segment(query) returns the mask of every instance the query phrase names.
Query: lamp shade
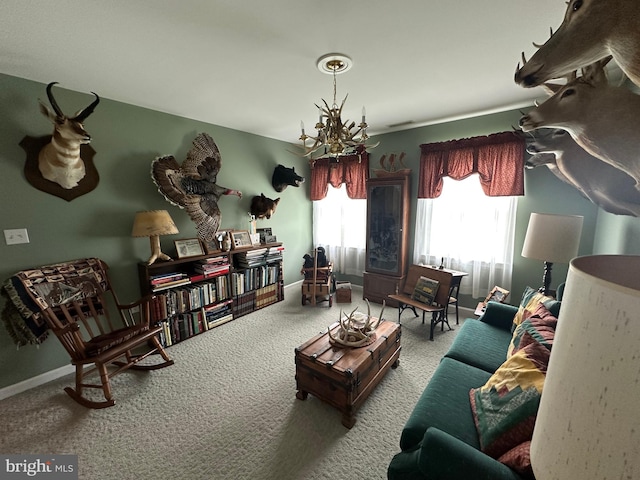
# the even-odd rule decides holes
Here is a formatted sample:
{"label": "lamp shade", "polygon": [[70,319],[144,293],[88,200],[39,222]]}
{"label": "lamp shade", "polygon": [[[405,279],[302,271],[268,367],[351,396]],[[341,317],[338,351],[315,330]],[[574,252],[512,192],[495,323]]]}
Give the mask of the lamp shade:
{"label": "lamp shade", "polygon": [[529,222],[522,252],[523,257],[554,263],[567,263],[577,255],[583,222],[583,217],[574,215],[569,216],[565,215],[532,213]]}
{"label": "lamp shade", "polygon": [[141,211],[136,213],[132,230],[132,237],[150,237],[156,235],[162,235],[177,234],[179,232],[168,212],[165,210],[152,210],[148,211]]}
{"label": "lamp shade", "polygon": [[574,258],[570,263],[562,305],[531,445],[531,463],[537,480],[571,480],[640,479],[640,411],[638,407],[640,394],[640,256],[618,255],[598,255]]}

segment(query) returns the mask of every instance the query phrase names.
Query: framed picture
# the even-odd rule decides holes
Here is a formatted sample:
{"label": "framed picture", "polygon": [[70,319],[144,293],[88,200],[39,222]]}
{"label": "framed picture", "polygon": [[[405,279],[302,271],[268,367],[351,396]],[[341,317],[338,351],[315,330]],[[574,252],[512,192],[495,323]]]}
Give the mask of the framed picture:
{"label": "framed picture", "polygon": [[496,285],[489,293],[484,301],[485,306],[489,301],[495,301],[500,303],[504,303],[510,292],[507,290]]}
{"label": "framed picture", "polygon": [[248,231],[230,231],[232,243],[232,248],[247,247],[252,246],[251,238]]}
{"label": "framed picture", "polygon": [[215,238],[209,242],[202,241],[206,254],[213,254],[217,253],[222,252],[221,246],[221,242],[216,238]]}
{"label": "framed picture", "polygon": [[187,239],[177,240],[174,242],[175,244],[178,258],[182,258],[195,256],[204,255],[203,246],[198,238],[193,238],[191,239]]}

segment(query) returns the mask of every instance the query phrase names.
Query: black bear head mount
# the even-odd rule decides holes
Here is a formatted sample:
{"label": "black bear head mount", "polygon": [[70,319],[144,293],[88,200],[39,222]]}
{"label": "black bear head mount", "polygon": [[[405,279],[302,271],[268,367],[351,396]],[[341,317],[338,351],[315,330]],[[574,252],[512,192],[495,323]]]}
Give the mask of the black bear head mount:
{"label": "black bear head mount", "polygon": [[288,168],[280,164],[274,169],[272,180],[272,185],[274,189],[278,192],[282,192],[286,187],[290,185],[295,187],[299,187],[301,183],[304,183],[305,179],[295,173],[294,167]]}

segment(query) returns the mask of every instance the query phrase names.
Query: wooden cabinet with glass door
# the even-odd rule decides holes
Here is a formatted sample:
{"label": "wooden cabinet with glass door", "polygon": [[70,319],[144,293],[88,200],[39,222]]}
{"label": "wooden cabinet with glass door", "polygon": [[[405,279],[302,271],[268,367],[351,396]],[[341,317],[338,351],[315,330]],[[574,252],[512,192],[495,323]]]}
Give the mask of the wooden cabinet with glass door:
{"label": "wooden cabinet with glass door", "polygon": [[396,288],[400,288],[405,277],[408,263],[408,240],[410,177],[406,175],[390,176],[368,179],[367,184],[367,223],[366,256],[363,291],[363,297],[373,302],[380,303],[387,299],[387,295],[396,293]]}

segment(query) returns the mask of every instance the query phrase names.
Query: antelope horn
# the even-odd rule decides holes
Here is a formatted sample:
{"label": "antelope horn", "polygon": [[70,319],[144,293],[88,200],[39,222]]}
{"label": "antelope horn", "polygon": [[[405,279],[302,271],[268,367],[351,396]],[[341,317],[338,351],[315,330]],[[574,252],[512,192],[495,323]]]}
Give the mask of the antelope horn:
{"label": "antelope horn", "polygon": [[51,105],[55,112],[57,116],[61,117],[65,116],[64,115],[62,111],[58,105],[53,95],[52,91],[52,87],[57,84],[59,83],[57,82],[52,82],[47,85],[46,90],[47,96]]}
{"label": "antelope horn", "polygon": [[77,114],[73,119],[74,120],[82,123],[88,116],[92,114],[96,106],[99,104],[100,100],[99,96],[95,92],[91,92],[96,98],[91,104]]}

